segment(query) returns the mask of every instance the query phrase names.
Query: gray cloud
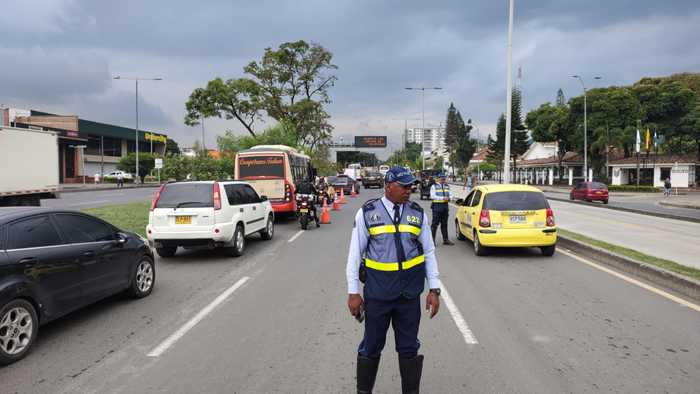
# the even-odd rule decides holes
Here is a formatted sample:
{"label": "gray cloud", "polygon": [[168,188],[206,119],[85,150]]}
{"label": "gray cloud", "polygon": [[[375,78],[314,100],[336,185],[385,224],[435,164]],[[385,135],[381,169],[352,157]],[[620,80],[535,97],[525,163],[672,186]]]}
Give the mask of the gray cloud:
{"label": "gray cloud", "polygon": [[[420,95],[402,89],[407,86],[441,86],[445,90],[426,94],[425,114],[428,125],[444,121],[447,106],[452,102],[479,127],[482,136],[492,131],[499,114],[505,109],[505,58],[506,2],[446,0],[438,3],[421,1],[280,1],[236,2],[224,0],[195,3],[185,0],[98,2],[86,0],[6,0],[0,18],[0,56],[15,60],[3,63],[0,74],[0,103],[25,103],[32,108],[55,108],[87,118],[129,125],[133,122],[133,86],[108,81],[113,74],[166,77],[163,82],[143,86],[143,121],[155,129],[166,130],[186,146],[201,135],[199,130],[183,126],[184,103],[191,91],[215,76],[239,77],[246,62],[259,58],[264,48],[297,39],[319,42],[335,54],[339,80],[332,92],[333,104],[329,106],[337,136],[388,134],[391,147],[399,146],[403,119],[421,117]],[[696,39],[700,18],[700,6],[696,0],[665,2],[646,0],[589,1],[517,0],[514,39],[514,66],[522,66],[525,109],[553,99],[560,86],[568,96],[580,94],[580,86],[568,76],[572,73],[603,76],[605,85],[629,84],[644,76],[700,70],[700,45]],[[228,129],[244,132],[234,121],[207,120],[207,145],[213,146],[216,134]],[[34,24],[22,23],[31,14]]]}

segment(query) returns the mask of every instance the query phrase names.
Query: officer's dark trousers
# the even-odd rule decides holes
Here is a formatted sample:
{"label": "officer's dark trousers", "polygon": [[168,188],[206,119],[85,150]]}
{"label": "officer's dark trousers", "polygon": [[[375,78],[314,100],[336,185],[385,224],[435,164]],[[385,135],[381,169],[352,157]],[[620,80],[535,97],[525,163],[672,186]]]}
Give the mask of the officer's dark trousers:
{"label": "officer's dark trousers", "polygon": [[441,229],[443,243],[448,240],[448,220],[449,208],[447,203],[432,203],[432,215],[433,215],[431,227],[432,235],[435,241],[436,232],[439,225]]}
{"label": "officer's dark trousers", "polygon": [[401,358],[416,358],[420,343],[417,337],[421,314],[419,297],[408,299],[402,297],[393,301],[383,301],[368,299],[364,299],[365,317],[365,330],[364,337],[359,347],[358,352],[361,356],[375,359],[380,357],[381,352],[385,344],[387,332],[390,322],[393,326],[397,352]]}

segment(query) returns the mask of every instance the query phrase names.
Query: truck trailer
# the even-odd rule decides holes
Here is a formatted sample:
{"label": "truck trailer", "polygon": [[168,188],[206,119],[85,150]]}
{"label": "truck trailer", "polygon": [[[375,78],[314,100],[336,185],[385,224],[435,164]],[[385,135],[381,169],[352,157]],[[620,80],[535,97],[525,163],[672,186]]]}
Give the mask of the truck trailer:
{"label": "truck trailer", "polygon": [[8,127],[0,127],[0,206],[40,206],[40,199],[59,197],[59,176],[58,137],[54,132]]}

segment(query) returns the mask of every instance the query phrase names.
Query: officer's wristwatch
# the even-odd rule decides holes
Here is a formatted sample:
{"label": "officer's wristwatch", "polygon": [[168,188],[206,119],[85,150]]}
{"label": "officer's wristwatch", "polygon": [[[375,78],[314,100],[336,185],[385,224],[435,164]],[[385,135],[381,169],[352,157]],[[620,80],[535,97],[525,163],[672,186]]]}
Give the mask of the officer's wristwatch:
{"label": "officer's wristwatch", "polygon": [[441,293],[441,289],[439,288],[432,288],[428,291],[431,293],[434,293],[435,295],[440,296]]}

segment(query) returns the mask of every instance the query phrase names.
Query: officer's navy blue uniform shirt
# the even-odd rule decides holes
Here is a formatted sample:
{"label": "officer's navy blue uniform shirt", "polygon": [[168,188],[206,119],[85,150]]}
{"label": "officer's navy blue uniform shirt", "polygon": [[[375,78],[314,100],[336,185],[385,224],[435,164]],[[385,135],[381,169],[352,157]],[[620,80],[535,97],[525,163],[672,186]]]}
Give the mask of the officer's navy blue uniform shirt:
{"label": "officer's navy blue uniform shirt", "polygon": [[[346,270],[349,294],[360,294],[359,267],[368,243],[369,235],[365,224],[363,210],[359,209],[355,217],[355,225],[353,229]],[[429,288],[440,288],[439,273],[435,253],[435,248],[431,233],[427,215],[424,213],[419,240],[422,245],[425,258],[426,272]],[[388,212],[393,212],[394,204],[384,196],[381,200]],[[403,215],[403,204],[400,208],[400,215]]]}

